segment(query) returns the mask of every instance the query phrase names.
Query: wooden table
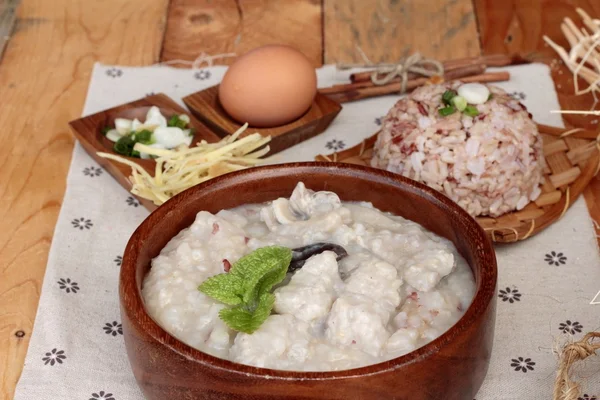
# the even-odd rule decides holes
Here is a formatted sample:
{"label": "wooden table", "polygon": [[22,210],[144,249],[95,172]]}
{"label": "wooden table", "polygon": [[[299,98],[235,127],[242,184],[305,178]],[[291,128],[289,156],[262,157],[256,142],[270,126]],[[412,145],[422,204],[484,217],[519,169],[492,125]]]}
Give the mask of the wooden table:
{"label": "wooden table", "polygon": [[[372,61],[394,61],[417,50],[426,55],[443,59],[505,52],[522,54],[530,59],[550,63],[558,57],[540,39],[546,33],[562,45],[566,44],[558,27],[565,15],[579,21],[574,8],[580,6],[593,16],[600,17],[600,3],[596,0],[442,0],[256,0],[252,1],[208,0],[21,0],[16,13],[16,23],[0,64],[0,219],[3,225],[0,234],[0,399],[11,399],[22,368],[35,316],[54,227],[62,201],[73,142],[66,123],[81,114],[93,62],[126,65],[148,65],[161,61],[180,59],[193,60],[202,52],[213,54],[232,52],[239,54],[259,45],[276,42],[292,44],[302,50],[315,64],[362,61],[361,51]],[[588,109],[592,103],[589,96],[574,97],[565,68],[554,64],[553,75],[563,108]],[[597,176],[585,194],[592,217],[600,222],[600,180]],[[597,117],[577,117],[564,120],[569,125],[598,129]],[[0,33],[9,19],[8,12],[19,0],[0,0]]]}

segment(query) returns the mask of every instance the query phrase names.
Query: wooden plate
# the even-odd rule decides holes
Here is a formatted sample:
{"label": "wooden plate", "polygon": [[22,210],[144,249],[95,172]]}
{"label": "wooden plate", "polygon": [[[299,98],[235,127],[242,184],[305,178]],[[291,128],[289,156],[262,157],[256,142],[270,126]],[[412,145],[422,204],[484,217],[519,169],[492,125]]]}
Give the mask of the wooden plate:
{"label": "wooden plate", "polygon": [[[114,143],[107,139],[102,133],[102,129],[107,126],[114,127],[114,120],[121,117],[130,119],[137,118],[143,121],[150,106],[156,106],[167,119],[176,114],[188,114],[190,113],[164,94],[160,93],[109,109],[69,122],[71,130],[87,152],[123,186],[126,190],[130,191],[132,187],[129,177],[131,173],[131,167],[106,158],[98,157],[97,152],[104,152],[118,155],[113,149]],[[218,142],[221,138],[190,114],[190,126],[196,130],[192,145],[204,139],[210,143]],[[130,160],[137,163],[153,176],[155,171],[155,161],[126,157]],[[152,212],[157,207],[152,201],[136,196],[140,203]]]}
{"label": "wooden plate", "polygon": [[[271,149],[269,156],[315,136],[325,130],[341,110],[342,106],[338,103],[321,94],[317,94],[310,109],[298,119],[287,124],[271,128],[260,128],[250,127],[242,136],[252,133],[257,132],[264,136],[272,136],[269,145]],[[223,137],[236,131],[242,125],[229,117],[218,100],[218,85],[216,85],[183,98],[184,102],[196,117],[216,132],[219,136]]]}
{"label": "wooden plate", "polygon": [[[544,171],[545,182],[542,187],[542,193],[536,201],[529,204],[522,210],[508,213],[496,218],[490,217],[480,217],[476,218],[492,240],[499,243],[508,243],[524,240],[540,232],[563,216],[581,193],[600,168],[600,133],[582,129],[570,130],[537,124],[545,145],[543,149],[547,165]],[[363,165],[369,165],[377,133],[359,144],[346,150],[328,155],[318,155],[315,160]]]}

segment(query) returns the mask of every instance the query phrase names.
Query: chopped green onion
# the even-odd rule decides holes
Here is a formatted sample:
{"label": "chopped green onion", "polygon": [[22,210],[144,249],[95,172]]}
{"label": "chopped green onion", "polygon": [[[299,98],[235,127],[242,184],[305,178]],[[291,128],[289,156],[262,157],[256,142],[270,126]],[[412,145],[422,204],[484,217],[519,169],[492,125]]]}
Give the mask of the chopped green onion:
{"label": "chopped green onion", "polygon": [[442,116],[447,116],[452,114],[456,112],[456,108],[452,106],[448,106],[438,110],[439,114]]}
{"label": "chopped green onion", "polygon": [[148,145],[148,144],[152,144],[154,143],[154,139],[151,131],[145,129],[141,131],[136,133],[133,139],[137,142]]}
{"label": "chopped green onion", "polygon": [[475,106],[469,105],[468,105],[463,112],[466,115],[472,117],[479,115],[479,111],[478,110]]}
{"label": "chopped green onion", "polygon": [[134,150],[135,143],[139,143],[149,145],[155,143],[152,131],[145,129],[138,132],[132,132],[129,134],[120,138],[114,145],[113,148],[116,153],[132,157],[140,157],[140,153]]}
{"label": "chopped green onion", "polygon": [[134,141],[132,137],[128,135],[121,138],[116,142],[115,143],[113,148],[116,153],[121,154],[127,156],[132,156],[133,148],[136,142]]}
{"label": "chopped green onion", "polygon": [[485,101],[490,101],[493,97],[493,93],[490,93],[487,100]]}
{"label": "chopped green onion", "polygon": [[456,96],[452,98],[452,102],[454,106],[455,106],[457,110],[462,112],[467,106],[467,102],[465,98],[461,96]]}
{"label": "chopped green onion", "polygon": [[190,137],[194,137],[196,132],[194,128],[190,128],[188,132],[188,134]]}
{"label": "chopped green onion", "polygon": [[451,102],[454,97],[457,96],[457,92],[453,90],[448,90],[443,93],[442,98],[443,103],[449,106],[453,105],[452,104]]}
{"label": "chopped green onion", "polygon": [[108,126],[101,128],[101,132],[103,136],[107,136],[106,135],[112,128]]}
{"label": "chopped green onion", "polygon": [[170,117],[167,123],[167,126],[172,127],[177,127],[184,130],[187,125],[187,123],[181,119],[178,115],[172,115],[174,116]]}

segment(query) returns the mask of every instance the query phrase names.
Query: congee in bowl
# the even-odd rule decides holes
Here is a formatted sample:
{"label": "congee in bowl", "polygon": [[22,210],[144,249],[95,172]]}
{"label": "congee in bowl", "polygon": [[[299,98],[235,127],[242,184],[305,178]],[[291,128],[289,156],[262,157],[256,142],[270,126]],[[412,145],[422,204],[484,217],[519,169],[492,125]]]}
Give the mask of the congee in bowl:
{"label": "congee in bowl", "polygon": [[125,345],[135,379],[148,400],[203,398],[256,400],[363,399],[462,400],[474,398],[488,370],[494,331],[497,270],[493,247],[478,223],[449,198],[424,185],[390,172],[347,164],[295,163],[247,169],[212,179],[178,194],[148,216],[130,238],[121,265],[119,293]]}
{"label": "congee in bowl", "polygon": [[206,353],[238,363],[265,368],[300,371],[336,371],[374,364],[404,355],[434,340],[459,320],[472,301],[475,291],[475,282],[469,266],[450,241],[431,232],[414,222],[378,209],[368,202],[345,202],[333,191],[314,191],[298,182],[289,198],[282,197],[262,204],[248,204],[215,213],[200,211],[191,225],[172,238],[152,262],[152,266],[143,283],[143,296],[149,314],[168,332],[186,344]]}

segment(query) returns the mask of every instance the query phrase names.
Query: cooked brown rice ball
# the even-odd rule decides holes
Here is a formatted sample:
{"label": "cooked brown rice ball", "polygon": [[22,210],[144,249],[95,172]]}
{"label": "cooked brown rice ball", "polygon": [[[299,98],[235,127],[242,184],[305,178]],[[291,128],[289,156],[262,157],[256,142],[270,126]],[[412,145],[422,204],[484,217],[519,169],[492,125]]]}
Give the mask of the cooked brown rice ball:
{"label": "cooked brown rice ball", "polygon": [[441,116],[438,110],[445,107],[441,96],[448,90],[457,90],[462,83],[453,82],[445,84],[423,86],[397,102],[384,119],[375,146],[371,165],[394,172],[423,183],[445,194],[473,216],[489,215],[495,217],[514,210],[520,210],[541,194],[541,188],[543,163],[542,140],[536,125],[524,106],[498,87],[487,86],[492,95],[486,102],[475,106],[479,114],[473,118],[458,111],[448,116]]}

